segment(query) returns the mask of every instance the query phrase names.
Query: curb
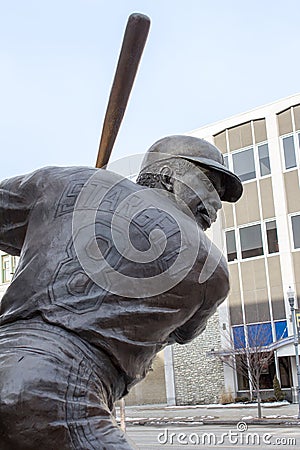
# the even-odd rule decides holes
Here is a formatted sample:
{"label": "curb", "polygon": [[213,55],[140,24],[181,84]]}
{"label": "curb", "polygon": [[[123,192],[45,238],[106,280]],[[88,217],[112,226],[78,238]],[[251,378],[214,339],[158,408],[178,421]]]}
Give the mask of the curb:
{"label": "curb", "polygon": [[173,418],[167,418],[147,419],[149,418],[126,420],[126,426],[156,426],[160,427],[165,426],[187,426],[210,425],[227,425],[236,427],[239,422],[243,422],[249,425],[263,426],[270,425],[283,426],[281,427],[300,426],[300,419],[273,419],[263,418],[259,419],[257,418],[241,420],[237,420],[207,419],[199,417],[194,417],[193,419],[185,418],[171,419]]}
{"label": "curb", "polygon": [[290,426],[299,426],[300,428],[300,420],[298,419],[276,419],[260,418],[262,419],[256,418],[252,418],[254,419],[234,420],[236,421],[230,420],[223,420],[219,419],[213,420],[204,420],[203,423],[205,425],[235,425],[235,426],[240,422],[245,423],[248,425],[256,425],[263,426],[270,425],[285,426],[289,427]]}

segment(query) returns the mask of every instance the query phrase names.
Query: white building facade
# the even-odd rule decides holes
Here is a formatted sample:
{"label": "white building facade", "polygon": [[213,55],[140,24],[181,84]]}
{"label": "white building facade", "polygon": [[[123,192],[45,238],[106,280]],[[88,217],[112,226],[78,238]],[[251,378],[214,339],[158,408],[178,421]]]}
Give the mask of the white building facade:
{"label": "white building facade", "polygon": [[[221,336],[221,349],[226,347],[224,330],[229,331],[234,342],[245,340],[259,330],[265,337],[266,343],[274,354],[274,359],[268,366],[261,378],[261,386],[266,396],[271,395],[273,378],[276,374],[287,397],[295,400],[297,381],[291,314],[287,293],[289,286],[296,292],[295,304],[300,297],[300,171],[300,95],[295,95],[276,102],[195,130],[190,135],[203,138],[215,144],[222,152],[227,166],[239,176],[243,182],[244,190],[243,196],[237,204],[223,204],[224,212],[214,231],[219,233],[225,244],[231,281],[231,291],[227,300],[219,309],[219,332]],[[246,377],[225,366],[224,371],[225,388],[230,389],[237,395],[243,396],[249,394],[250,386]]]}

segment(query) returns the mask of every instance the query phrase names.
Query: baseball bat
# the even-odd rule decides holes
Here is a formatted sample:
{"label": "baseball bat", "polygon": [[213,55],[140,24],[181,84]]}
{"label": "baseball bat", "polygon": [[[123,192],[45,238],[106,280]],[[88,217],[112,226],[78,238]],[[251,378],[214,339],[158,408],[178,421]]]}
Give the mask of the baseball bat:
{"label": "baseball bat", "polygon": [[104,120],[100,142],[96,164],[97,169],[107,165],[112,151],[113,146],[119,130],[125,111],[129,97],[139,65],[150,27],[150,19],[146,15],[135,13],[129,16],[125,32],[114,79],[112,86]]}

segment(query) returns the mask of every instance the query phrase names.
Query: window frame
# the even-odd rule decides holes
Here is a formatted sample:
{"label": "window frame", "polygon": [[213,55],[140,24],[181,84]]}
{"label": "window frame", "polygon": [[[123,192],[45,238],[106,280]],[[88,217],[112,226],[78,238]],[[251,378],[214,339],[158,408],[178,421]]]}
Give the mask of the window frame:
{"label": "window frame", "polygon": [[[240,325],[231,325],[231,333],[230,335],[233,343],[235,342],[234,333],[234,328],[243,328],[243,332],[245,343],[248,349],[249,335],[249,326],[255,326],[266,325],[270,324],[270,336],[272,340],[272,343],[277,342],[276,337],[276,332],[275,336],[271,320],[269,321],[265,321],[249,323],[244,323]],[[245,393],[249,392],[249,388],[245,387],[246,388],[240,388],[239,381],[240,378],[244,378],[238,370],[235,370],[234,373],[236,385],[239,392],[245,392]],[[244,354],[242,350],[239,354],[239,348],[233,347],[236,352],[235,357],[245,357],[245,352]],[[262,391],[269,391],[271,388],[263,388]],[[248,368],[248,374],[249,372],[249,366]],[[269,364],[270,367],[271,360]],[[244,347],[239,347],[242,348]]]}
{"label": "window frame", "polygon": [[[11,280],[11,264],[10,255],[6,254],[2,254],[1,257],[1,282],[2,284],[6,284],[10,282]],[[5,265],[7,263],[8,263],[8,267],[6,270]],[[7,274],[7,270],[8,272],[8,276],[6,276]]]}
{"label": "window frame", "polygon": [[[5,253],[1,253],[0,255],[1,263],[1,269],[0,284],[6,284],[4,285],[11,283],[14,274],[18,263],[18,258],[14,256]],[[4,261],[8,261],[8,277],[5,276],[6,271],[7,272],[4,268]]]}
{"label": "window frame", "polygon": [[[255,173],[255,177],[241,182],[244,183],[250,182],[257,179],[257,170],[255,158],[255,152],[254,145],[250,145],[252,146],[248,146],[242,149],[239,149],[232,152],[230,152],[231,156],[231,170],[236,174],[235,169],[234,171],[233,157],[236,155],[247,151],[252,150],[253,154],[254,167]],[[228,164],[229,162],[229,157],[228,159]],[[239,176],[238,174],[237,176]]]}
{"label": "window frame", "polygon": [[243,148],[232,151],[227,152],[223,154],[223,157],[227,157],[228,164],[229,170],[233,171],[235,174],[233,166],[233,155],[250,149],[253,148],[254,163],[256,176],[250,180],[242,181],[243,184],[249,183],[255,181],[253,180],[258,180],[267,178],[272,176],[272,165],[270,156],[270,152],[269,151],[270,172],[270,173],[265,175],[261,175],[260,166],[259,153],[258,148],[265,144],[268,145],[268,150],[269,150],[269,146],[268,140],[263,141]]}
{"label": "window frame", "polygon": [[[276,222],[276,230],[277,228],[277,222],[276,217],[272,217],[274,218],[269,218],[264,220],[252,222],[235,227],[228,227],[223,230],[224,235],[223,235],[225,246],[226,252],[225,256],[228,264],[233,264],[242,261],[251,260],[259,258],[268,257],[272,257],[277,255],[280,253],[280,249],[279,238],[278,241],[278,252],[269,253],[267,236],[266,223],[274,221]],[[255,225],[260,225],[261,229],[262,242],[263,246],[263,254],[261,255],[251,257],[247,258],[242,258],[242,251],[241,247],[240,234],[239,230],[243,228],[249,227]],[[236,248],[237,254],[237,258],[232,261],[228,261],[227,245],[226,240],[226,233],[230,231],[234,231],[235,233]],[[295,215],[300,214],[300,213],[292,214]],[[295,250],[300,250],[299,248]],[[278,231],[277,236],[278,238]]]}
{"label": "window frame", "polygon": [[[229,228],[224,230],[224,239],[226,251],[227,263],[234,263],[238,261],[239,259],[239,254],[240,250],[239,245],[239,241],[237,238],[237,228],[233,227]],[[228,260],[227,242],[226,235],[227,232],[231,232],[233,231],[234,233],[236,250],[237,258],[231,261]]]}
{"label": "window frame", "polygon": [[300,246],[299,248],[295,248],[294,236],[293,232],[292,221],[292,217],[297,216],[299,216],[300,218],[300,210],[299,212],[295,212],[288,215],[288,222],[290,237],[290,247],[291,252],[299,252],[300,250]]}
{"label": "window frame", "polygon": [[[295,170],[299,170],[300,168],[300,132],[299,130],[289,133],[285,134],[279,137],[280,141],[281,157],[281,161],[283,173],[289,172]],[[295,166],[287,169],[286,167],[285,160],[285,155],[284,151],[283,140],[289,137],[293,137],[294,143],[295,154],[296,164]]]}
{"label": "window frame", "polygon": [[[270,156],[269,146],[268,141],[264,141],[266,142],[262,142],[255,144],[257,156],[257,164],[259,173],[259,177],[256,178],[258,179],[263,179],[267,177],[270,177],[272,173],[271,161]],[[259,156],[259,147],[262,147],[263,145],[267,145],[268,151],[268,156],[270,168],[270,173],[269,173],[265,175],[261,175],[260,154]],[[255,153],[254,156],[255,158]]]}
{"label": "window frame", "polygon": [[[264,229],[263,231],[265,235],[265,239],[266,251],[267,249],[266,254],[268,256],[277,255],[280,253],[280,249],[278,235],[277,222],[276,218],[268,218],[263,221],[264,225]],[[269,251],[268,238],[267,232],[267,228],[266,224],[269,222],[273,222],[273,220],[276,224],[276,229],[278,246],[278,250],[275,252],[270,253]]]}
{"label": "window frame", "polygon": [[264,257],[265,255],[265,244],[264,239],[262,226],[262,222],[260,221],[257,222],[243,225],[238,227],[238,231],[242,230],[240,229],[248,228],[259,225],[260,226],[261,238],[263,252],[261,255],[251,256],[247,258],[243,258],[242,255],[242,246],[240,236],[240,231],[238,234],[239,236],[241,256],[241,260],[250,260],[255,258]]}

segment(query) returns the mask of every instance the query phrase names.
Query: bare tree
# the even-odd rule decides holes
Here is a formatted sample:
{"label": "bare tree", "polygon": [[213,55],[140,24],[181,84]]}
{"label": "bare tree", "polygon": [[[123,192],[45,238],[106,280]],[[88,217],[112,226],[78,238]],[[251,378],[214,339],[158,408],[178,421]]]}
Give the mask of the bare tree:
{"label": "bare tree", "polygon": [[270,363],[274,359],[274,354],[270,347],[270,338],[271,330],[261,324],[244,327],[242,333],[237,333],[233,336],[226,333],[225,340],[225,348],[220,351],[212,353],[225,364],[234,370],[249,381],[250,392],[252,397],[252,392],[256,393],[258,409],[258,418],[262,418],[261,399],[261,378],[268,368]]}

